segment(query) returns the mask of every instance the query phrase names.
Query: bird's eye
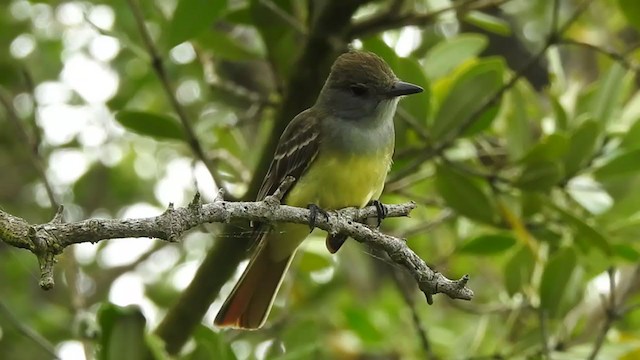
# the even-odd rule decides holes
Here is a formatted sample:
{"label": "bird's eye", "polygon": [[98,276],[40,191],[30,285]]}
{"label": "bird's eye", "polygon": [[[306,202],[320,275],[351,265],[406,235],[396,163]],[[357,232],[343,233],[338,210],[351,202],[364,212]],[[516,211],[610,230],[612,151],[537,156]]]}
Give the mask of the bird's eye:
{"label": "bird's eye", "polygon": [[362,84],[355,84],[350,86],[350,89],[353,95],[360,97],[366,95],[368,92],[368,90],[366,86]]}

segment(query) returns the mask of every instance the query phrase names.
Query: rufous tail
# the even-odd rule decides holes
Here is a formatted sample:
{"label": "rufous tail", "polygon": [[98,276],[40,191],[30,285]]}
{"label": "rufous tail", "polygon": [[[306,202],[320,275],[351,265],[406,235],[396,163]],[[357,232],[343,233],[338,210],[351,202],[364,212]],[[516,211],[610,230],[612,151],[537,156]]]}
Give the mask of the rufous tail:
{"label": "rufous tail", "polygon": [[276,294],[282,282],[285,273],[291,262],[293,254],[282,260],[273,260],[269,249],[270,244],[266,243],[258,246],[246,269],[221,308],[215,319],[214,324],[220,327],[231,327],[249,329],[258,329],[264,324],[272,306]]}

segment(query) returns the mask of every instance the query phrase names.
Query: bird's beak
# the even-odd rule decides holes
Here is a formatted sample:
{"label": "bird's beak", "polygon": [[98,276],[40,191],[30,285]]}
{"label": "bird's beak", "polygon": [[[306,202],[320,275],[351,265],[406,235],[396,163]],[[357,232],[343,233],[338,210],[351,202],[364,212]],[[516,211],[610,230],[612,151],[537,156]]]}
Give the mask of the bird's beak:
{"label": "bird's beak", "polygon": [[419,86],[409,83],[401,81],[397,81],[385,94],[390,97],[394,97],[413,94],[422,92],[423,88]]}

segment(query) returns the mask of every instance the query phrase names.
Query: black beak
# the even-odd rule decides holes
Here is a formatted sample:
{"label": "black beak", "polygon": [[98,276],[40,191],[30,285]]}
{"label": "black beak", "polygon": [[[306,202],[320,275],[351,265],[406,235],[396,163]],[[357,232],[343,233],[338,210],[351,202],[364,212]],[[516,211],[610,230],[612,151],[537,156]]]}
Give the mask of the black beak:
{"label": "black beak", "polygon": [[390,90],[386,92],[386,95],[390,97],[394,97],[413,94],[422,92],[423,88],[419,86],[409,83],[401,81],[397,81]]}

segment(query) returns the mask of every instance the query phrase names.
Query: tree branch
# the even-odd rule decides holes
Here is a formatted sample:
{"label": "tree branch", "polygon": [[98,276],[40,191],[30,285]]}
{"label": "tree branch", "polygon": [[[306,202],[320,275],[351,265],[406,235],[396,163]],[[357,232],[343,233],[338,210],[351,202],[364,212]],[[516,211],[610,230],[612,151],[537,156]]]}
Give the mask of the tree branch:
{"label": "tree branch", "polygon": [[[52,212],[56,212],[54,220],[59,222],[63,221],[62,209],[59,205],[51,183],[46,175],[47,163],[40,152],[42,130],[37,123],[38,104],[33,79],[29,71],[25,67],[22,72],[30,95],[34,102],[36,109],[29,118],[32,131],[28,131],[23,121],[20,120],[8,96],[0,87],[0,101],[5,107],[8,117],[15,127],[16,135],[21,139],[25,149],[29,154],[29,158],[34,168],[37,172],[46,190]],[[70,293],[72,299],[71,306],[74,313],[79,314],[84,308],[84,298],[77,288],[76,278],[79,272],[78,265],[72,250],[67,257],[68,268],[65,272]],[[53,287],[53,257],[43,252],[37,256],[41,267],[41,275],[40,286],[44,289],[49,289]],[[93,353],[90,343],[85,339],[81,339],[85,355]],[[29,331],[23,330],[23,334],[34,341],[40,343],[39,339],[32,336]]]}
{"label": "tree branch", "polygon": [[[269,223],[278,222],[287,222],[299,224],[308,224],[309,210],[279,204],[278,193],[259,202],[231,202],[219,200],[208,204],[202,204],[198,193],[187,207],[174,208],[171,203],[166,211],[155,217],[127,219],[92,219],[70,223],[61,223],[58,216],[48,223],[33,225],[22,219],[0,211],[0,239],[10,245],[30,250],[41,260],[42,284],[53,286],[52,272],[55,255],[59,254],[69,245],[88,242],[94,243],[108,239],[137,237],[156,238],[172,242],[178,241],[184,233],[201,224],[213,222],[227,222],[238,219]],[[372,206],[363,209],[349,208],[330,212],[327,218],[321,217],[316,220],[316,227],[331,233],[345,233],[360,242],[386,252],[394,262],[404,267],[414,278],[425,295],[429,304],[433,303],[432,295],[439,293],[443,293],[454,299],[472,300],[473,292],[466,287],[468,275],[458,280],[451,280],[428,267],[424,261],[408,248],[404,240],[382,233],[359,222],[377,215],[376,208]],[[388,216],[393,217],[407,216],[416,205],[412,202],[395,205],[388,205]]]}

